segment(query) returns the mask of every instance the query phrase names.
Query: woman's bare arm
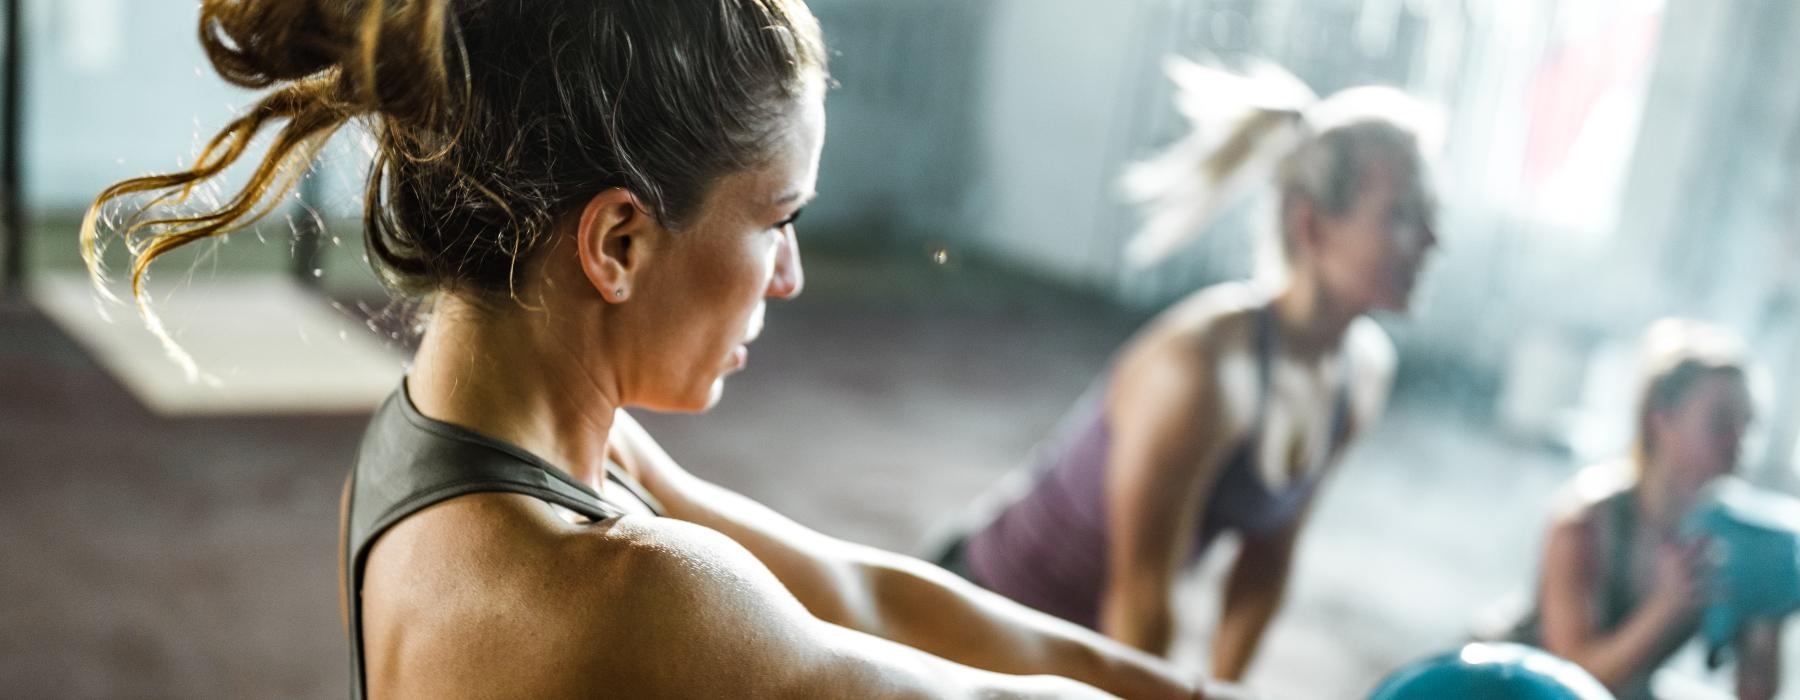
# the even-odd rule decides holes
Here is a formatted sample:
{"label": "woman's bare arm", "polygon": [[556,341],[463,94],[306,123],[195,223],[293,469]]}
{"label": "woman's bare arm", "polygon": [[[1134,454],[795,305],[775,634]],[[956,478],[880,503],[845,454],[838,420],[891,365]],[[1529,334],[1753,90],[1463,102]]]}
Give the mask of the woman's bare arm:
{"label": "woman's bare arm", "polygon": [[1076,681],[1044,675],[1007,675],[976,669],[817,619],[757,559],[730,538],[701,526],[666,518],[627,516],[594,525],[571,524],[541,501],[513,494],[475,494],[440,503],[399,523],[373,545],[363,594],[366,668],[371,697],[517,697],[550,698],[635,697],[1101,698],[1110,696]]}
{"label": "woman's bare arm", "polygon": [[1645,668],[1659,651],[1671,629],[1693,615],[1699,598],[1692,574],[1678,570],[1685,565],[1683,553],[1668,552],[1661,555],[1669,561],[1658,562],[1662,573],[1657,589],[1614,630],[1600,630],[1595,602],[1599,556],[1591,519],[1577,515],[1555,525],[1546,546],[1541,587],[1541,624],[1545,649],[1580,665],[1607,687],[1615,689],[1649,669]]}
{"label": "woman's bare arm", "polygon": [[1207,497],[1234,444],[1242,439],[1242,419],[1233,414],[1226,387],[1235,377],[1191,336],[1177,336],[1147,347],[1120,364],[1109,405],[1112,445],[1108,459],[1106,484],[1108,559],[1100,611],[1100,629],[1110,637],[1153,654],[1165,655],[1173,637],[1172,586],[1197,534]]}
{"label": "woman's bare arm", "polygon": [[[1228,577],[1213,652],[1213,673],[1223,680],[1237,680],[1244,677],[1267,628],[1281,608],[1290,579],[1296,545],[1309,513],[1304,513],[1282,529],[1267,536],[1246,538]],[[1396,353],[1391,341],[1375,322],[1362,317],[1351,325],[1344,340],[1353,359],[1346,369],[1356,373],[1346,381],[1351,392],[1346,439],[1327,456],[1333,467],[1351,441],[1374,425],[1383,416],[1396,368]],[[1327,393],[1320,400],[1336,400]]]}
{"label": "woman's bare arm", "polygon": [[683,470],[631,419],[622,413],[614,427],[624,460],[633,461],[643,483],[663,504],[671,517],[707,526],[728,536],[760,560],[808,611],[819,619],[978,668],[1011,674],[1050,674],[1071,678],[1132,698],[1194,698],[1194,684],[1154,658],[1079,627],[1012,602],[927,563],[911,558],[832,538],[805,527],[745,497],[705,481]]}
{"label": "woman's bare arm", "polygon": [[595,649],[605,651],[587,656],[594,672],[618,681],[612,688],[626,696],[663,697],[944,697],[1097,698],[1110,696],[1077,682],[1050,676],[1003,675],[961,665],[906,646],[818,620],[754,556],[731,539],[703,527],[664,520],[653,541],[636,547],[625,583],[582,627],[595,632]]}
{"label": "woman's bare arm", "polygon": [[1280,531],[1266,537],[1246,539],[1227,579],[1219,626],[1213,649],[1213,674],[1222,679],[1235,681],[1243,678],[1268,626],[1280,608],[1288,586],[1296,540],[1304,522],[1302,517]]}
{"label": "woman's bare arm", "polygon": [[1737,692],[1739,700],[1771,700],[1779,691],[1781,671],[1781,623],[1777,620],[1755,620],[1745,625],[1738,640],[1737,681]]}

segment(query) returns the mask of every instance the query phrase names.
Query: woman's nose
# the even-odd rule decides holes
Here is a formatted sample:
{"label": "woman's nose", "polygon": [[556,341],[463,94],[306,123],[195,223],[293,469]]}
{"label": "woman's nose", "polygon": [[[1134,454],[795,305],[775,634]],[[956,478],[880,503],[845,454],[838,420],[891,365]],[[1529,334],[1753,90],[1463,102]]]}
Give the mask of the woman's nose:
{"label": "woman's nose", "polygon": [[773,273],[765,296],[776,299],[791,299],[800,293],[804,285],[804,273],[794,227],[790,225],[784,229]]}

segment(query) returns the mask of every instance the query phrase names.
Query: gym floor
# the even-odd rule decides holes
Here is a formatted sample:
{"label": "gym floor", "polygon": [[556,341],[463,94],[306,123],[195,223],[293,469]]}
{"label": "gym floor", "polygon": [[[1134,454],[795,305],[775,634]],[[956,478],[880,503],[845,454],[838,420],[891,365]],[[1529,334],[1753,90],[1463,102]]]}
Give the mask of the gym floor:
{"label": "gym floor", "polygon": [[[366,416],[164,418],[148,412],[56,325],[16,300],[0,307],[0,518],[0,688],[17,697],[343,697],[347,666],[340,629],[335,556],[337,495]],[[689,468],[834,536],[910,552],[1002,473],[1016,466],[1142,319],[1062,293],[917,262],[876,264],[809,259],[810,289],[799,301],[772,306],[767,330],[716,410],[704,416],[641,416],[652,431]],[[1404,385],[1387,420],[1351,452],[1325,492],[1303,544],[1287,608],[1270,633],[1251,680],[1272,698],[1352,698],[1404,661],[1455,645],[1492,604],[1528,585],[1549,494],[1572,468],[1563,456],[1507,442],[1426,382]],[[1187,666],[1201,668],[1220,559],[1215,556],[1181,590],[1188,603],[1176,657]]]}

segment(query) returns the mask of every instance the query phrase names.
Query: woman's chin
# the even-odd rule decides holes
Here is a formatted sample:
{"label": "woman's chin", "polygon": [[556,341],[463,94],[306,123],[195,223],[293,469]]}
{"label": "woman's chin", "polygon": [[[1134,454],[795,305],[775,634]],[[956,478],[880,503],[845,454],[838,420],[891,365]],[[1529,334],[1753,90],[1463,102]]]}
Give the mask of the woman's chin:
{"label": "woman's chin", "polygon": [[1374,306],[1381,310],[1404,315],[1410,313],[1415,306],[1416,286],[1412,284],[1397,285],[1385,293],[1379,303]]}
{"label": "woman's chin", "polygon": [[681,402],[679,406],[670,411],[677,413],[696,414],[705,413],[715,407],[722,398],[723,390],[723,376],[713,381],[709,389]]}
{"label": "woman's chin", "polygon": [[714,377],[710,384],[704,387],[696,387],[691,390],[659,401],[634,404],[659,413],[684,414],[694,414],[703,413],[713,408],[722,399],[724,376]]}
{"label": "woman's chin", "polygon": [[698,406],[694,411],[696,413],[708,411],[718,404],[722,397],[723,392],[724,376],[720,376],[713,381],[710,386],[703,401]]}

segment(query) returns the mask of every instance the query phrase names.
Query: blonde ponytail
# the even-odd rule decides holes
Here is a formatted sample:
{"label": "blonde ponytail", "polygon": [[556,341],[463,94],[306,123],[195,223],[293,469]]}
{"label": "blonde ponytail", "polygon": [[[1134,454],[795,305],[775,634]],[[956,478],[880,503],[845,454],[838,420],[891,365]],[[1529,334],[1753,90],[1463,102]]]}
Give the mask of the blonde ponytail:
{"label": "blonde ponytail", "polygon": [[1192,125],[1189,135],[1156,155],[1128,167],[1120,182],[1127,199],[1143,207],[1144,223],[1125,248],[1126,264],[1136,267],[1150,266],[1174,251],[1271,178],[1277,164],[1309,137],[1303,111],[1318,99],[1301,81],[1275,66],[1260,64],[1246,76],[1207,67],[1179,57],[1170,57],[1164,67],[1176,87],[1176,106]]}

